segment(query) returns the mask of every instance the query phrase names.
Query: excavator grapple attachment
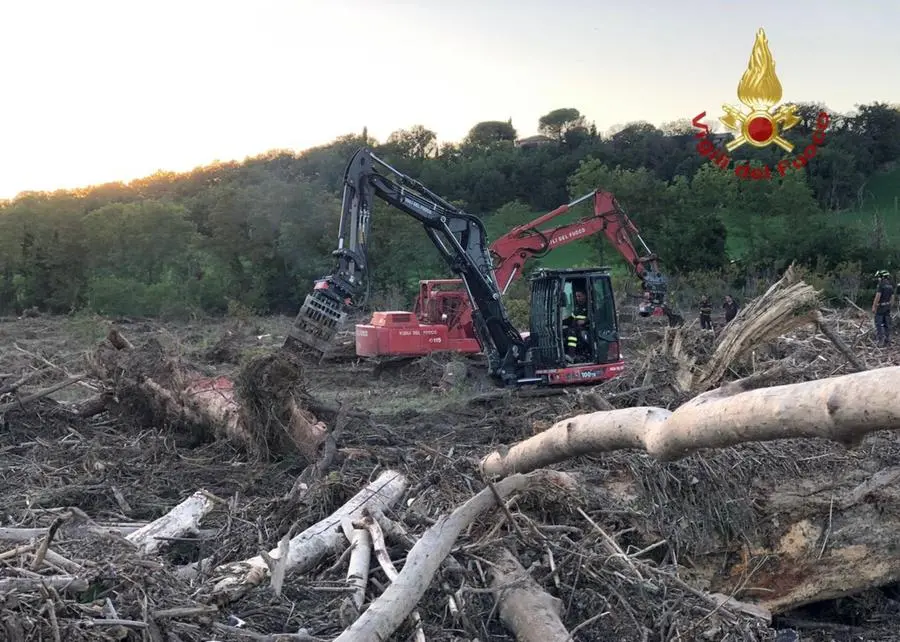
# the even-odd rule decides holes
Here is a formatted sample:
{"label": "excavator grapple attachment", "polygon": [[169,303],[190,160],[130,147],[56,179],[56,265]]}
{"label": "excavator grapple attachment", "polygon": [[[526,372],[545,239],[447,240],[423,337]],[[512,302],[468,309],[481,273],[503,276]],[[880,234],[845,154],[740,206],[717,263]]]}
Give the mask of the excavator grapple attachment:
{"label": "excavator grapple attachment", "polygon": [[312,349],[324,354],[334,348],[333,339],[347,319],[347,306],[329,290],[327,281],[320,281],[312,292],[307,295],[285,342],[285,347],[299,353],[307,353]]}

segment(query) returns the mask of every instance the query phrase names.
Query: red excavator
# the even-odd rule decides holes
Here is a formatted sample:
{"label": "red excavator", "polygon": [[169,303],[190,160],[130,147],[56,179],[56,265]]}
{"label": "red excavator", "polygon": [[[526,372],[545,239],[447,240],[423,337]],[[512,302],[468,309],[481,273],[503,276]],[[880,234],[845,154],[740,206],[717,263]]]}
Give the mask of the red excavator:
{"label": "red excavator", "polygon": [[[648,309],[642,312],[643,316],[666,316],[670,325],[680,325],[684,320],[666,304],[667,281],[659,269],[657,256],[650,251],[637,229],[611,193],[595,190],[530,222],[514,228],[491,244],[490,252],[494,265],[494,277],[504,295],[513,282],[522,276],[527,260],[543,257],[553,249],[601,232],[605,235],[635,271],[649,300],[642,302]],[[482,349],[475,333],[468,293],[460,279],[421,280],[414,311],[375,311],[369,323],[355,325],[356,355],[366,357],[412,357],[441,351],[479,353]],[[546,230],[538,229],[552,220],[565,214],[589,199],[593,199],[593,212],[590,216]],[[645,253],[638,253],[634,240],[638,242]]]}
{"label": "red excavator", "polygon": [[360,149],[353,155],[345,172],[336,266],[334,272],[318,280],[299,311],[282,349],[301,355],[330,352],[335,336],[352,312],[364,306],[369,290],[368,249],[373,201],[376,196],[418,221],[451,270],[460,277],[467,293],[475,334],[487,359],[489,374],[497,383],[505,386],[544,385],[566,385],[604,381],[616,376],[625,369],[620,350],[616,309],[610,275],[606,269],[539,270],[530,276],[530,322],[528,336],[523,336],[511,321],[503,303],[483,222],[427,189],[424,185],[394,169],[367,149]]}

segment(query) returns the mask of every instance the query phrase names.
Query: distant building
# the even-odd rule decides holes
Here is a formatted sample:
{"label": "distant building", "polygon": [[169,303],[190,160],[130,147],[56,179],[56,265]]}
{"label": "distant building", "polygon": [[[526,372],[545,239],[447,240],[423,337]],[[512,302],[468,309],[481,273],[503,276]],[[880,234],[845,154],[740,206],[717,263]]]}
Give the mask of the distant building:
{"label": "distant building", "polygon": [[548,144],[557,143],[555,139],[542,135],[534,135],[526,138],[518,139],[515,143],[516,147],[524,148],[535,147]]}

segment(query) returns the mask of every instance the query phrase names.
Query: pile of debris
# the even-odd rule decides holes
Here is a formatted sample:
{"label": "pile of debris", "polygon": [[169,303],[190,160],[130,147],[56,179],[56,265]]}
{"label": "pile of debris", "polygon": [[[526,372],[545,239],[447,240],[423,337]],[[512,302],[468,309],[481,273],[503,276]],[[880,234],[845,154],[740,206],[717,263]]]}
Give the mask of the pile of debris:
{"label": "pile of debris", "polygon": [[[692,326],[664,331],[659,341],[649,343],[627,375],[592,389],[547,391],[539,397],[508,391],[484,393],[442,407],[385,414],[327,404],[310,393],[310,382],[331,372],[277,353],[250,359],[234,377],[210,376],[150,340],[138,347],[116,330],[93,352],[88,373],[64,378],[90,383],[98,393],[77,408],[47,400],[49,386],[16,399],[23,375],[2,379],[0,449],[8,493],[0,492],[0,508],[9,526],[0,526],[0,628],[12,640],[92,640],[101,634],[121,640],[388,640],[541,640],[649,639],[774,640],[778,628],[811,629],[794,610],[817,602],[875,590],[900,581],[900,560],[893,537],[900,524],[899,468],[900,400],[889,393],[900,374],[885,352],[865,347],[851,317],[821,313],[817,293],[790,273],[715,337]],[[893,598],[885,591],[878,606],[886,613]],[[891,633],[900,621],[893,615],[882,624]]]}

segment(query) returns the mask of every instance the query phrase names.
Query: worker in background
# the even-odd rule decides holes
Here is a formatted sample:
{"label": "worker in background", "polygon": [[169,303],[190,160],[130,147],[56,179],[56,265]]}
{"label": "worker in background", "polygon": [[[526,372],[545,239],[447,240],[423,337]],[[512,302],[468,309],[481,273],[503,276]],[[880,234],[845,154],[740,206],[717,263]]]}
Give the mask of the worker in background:
{"label": "worker in background", "polygon": [[574,290],[573,312],[564,322],[566,329],[566,354],[570,362],[576,362],[580,361],[579,357],[590,349],[590,338],[587,330],[588,322],[587,298],[584,290]]}
{"label": "worker in background", "polygon": [[707,330],[711,330],[713,329],[711,317],[712,307],[709,296],[705,295],[701,298],[699,306],[700,316],[700,323],[701,329]]}
{"label": "worker in background", "polygon": [[731,295],[726,295],[724,299],[724,304],[723,306],[726,324],[732,321],[736,316],[739,309],[737,304]]}
{"label": "worker in background", "polygon": [[890,282],[890,274],[885,270],[879,270],[876,274],[878,283],[872,306],[872,311],[875,315],[876,341],[879,346],[890,345],[890,337],[891,323],[890,314],[893,301],[894,289]]}

